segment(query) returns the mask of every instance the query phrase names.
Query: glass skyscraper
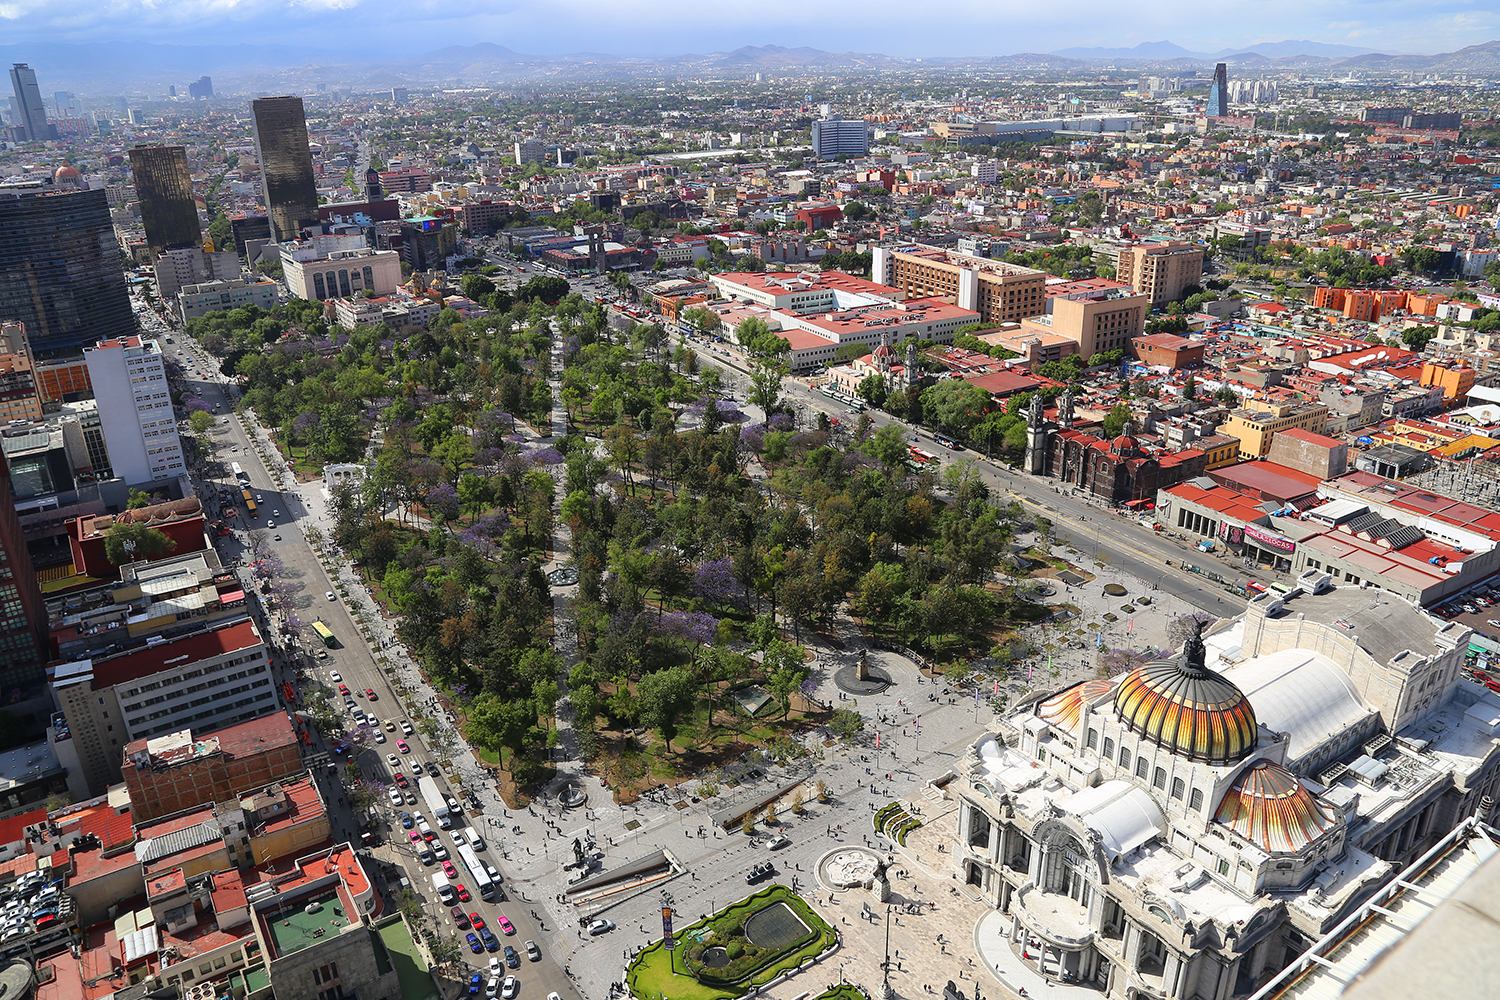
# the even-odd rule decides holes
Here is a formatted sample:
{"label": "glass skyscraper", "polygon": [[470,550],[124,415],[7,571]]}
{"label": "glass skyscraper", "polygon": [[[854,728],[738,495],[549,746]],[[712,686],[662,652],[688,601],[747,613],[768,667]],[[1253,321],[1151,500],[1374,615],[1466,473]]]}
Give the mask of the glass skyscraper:
{"label": "glass skyscraper", "polygon": [[274,240],[278,242],[295,240],[302,226],[315,224],[318,220],[316,187],[313,172],[303,101],[294,95],[254,99],[252,103],[255,148],[261,165],[263,191]]}
{"label": "glass skyscraper", "polygon": [[1230,115],[1230,106],[1227,76],[1227,67],[1225,63],[1218,63],[1215,68],[1213,78],[1209,88],[1206,116],[1211,117],[1221,117]]}
{"label": "glass skyscraper", "polygon": [[201,226],[193,195],[192,182],[184,146],[138,146],[128,151],[134,185],[137,193],[148,244],[153,254],[166,250],[200,246],[202,241]]}
{"label": "glass skyscraper", "polygon": [[24,322],[34,356],[47,359],[74,354],[99,340],[133,335],[137,330],[123,274],[122,259],[103,190],[59,191],[32,188],[0,190],[0,314],[0,318]]}
{"label": "glass skyscraper", "polygon": [[46,141],[53,137],[39,89],[35,72],[27,63],[15,63],[9,72],[16,108],[20,119],[17,123],[23,141]]}
{"label": "glass skyscraper", "polygon": [[18,695],[30,694],[45,679],[43,670],[47,646],[47,618],[43,600],[28,552],[14,502],[8,464],[0,451],[0,697],[10,702]]}

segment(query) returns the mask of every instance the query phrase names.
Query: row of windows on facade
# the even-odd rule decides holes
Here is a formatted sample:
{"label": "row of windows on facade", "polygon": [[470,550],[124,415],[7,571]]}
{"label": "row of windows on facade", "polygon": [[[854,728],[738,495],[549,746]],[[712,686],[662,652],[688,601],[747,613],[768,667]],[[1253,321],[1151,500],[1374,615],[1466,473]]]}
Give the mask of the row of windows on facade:
{"label": "row of windows on facade", "polygon": [[[1167,773],[1163,767],[1155,767],[1154,774],[1150,774],[1150,763],[1145,756],[1135,758],[1135,776],[1143,781],[1150,775],[1152,787],[1162,790],[1167,790]],[[1184,798],[1186,787],[1184,782],[1180,777],[1171,779],[1170,794],[1172,798],[1180,800]],[[1189,807],[1194,810],[1200,810],[1203,806],[1203,792],[1197,788],[1190,790]],[[1115,741],[1106,736],[1103,741],[1103,749],[1102,756],[1108,759],[1114,759]],[[1099,732],[1091,729],[1086,736],[1086,748],[1090,750],[1098,750]],[[1119,751],[1119,767],[1129,770],[1131,761],[1131,752],[1126,748],[1121,747]]]}
{"label": "row of windows on facade", "polygon": [[[186,671],[171,678],[145,682],[131,689],[128,695],[137,695],[157,689],[165,685],[172,685],[200,676],[209,671],[217,672],[222,669],[250,662],[265,662],[260,650],[223,660],[213,665]],[[103,704],[102,696],[98,703]]]}
{"label": "row of windows on facade", "polygon": [[[353,294],[354,287],[351,283],[349,269],[340,269],[337,273],[338,282],[336,288],[333,280],[334,272],[327,272],[327,282],[323,272],[314,272],[313,277],[315,297],[321,299],[338,295],[347,297]],[[359,282],[362,273],[364,288],[368,289],[374,286],[372,266],[365,266],[354,273],[354,281]]]}
{"label": "row of windows on facade", "polygon": [[[249,685],[234,689],[211,699],[199,700],[187,708],[210,703],[213,707],[184,716],[181,708],[170,712],[158,712],[147,718],[127,719],[133,733],[153,735],[161,730],[150,724],[150,719],[166,716],[171,729],[190,728],[201,723],[216,720],[231,721],[238,716],[248,712],[247,717],[259,714],[275,704],[275,690],[268,686]],[[252,696],[225,704],[223,699],[245,691],[255,691],[258,686],[260,690]]]}

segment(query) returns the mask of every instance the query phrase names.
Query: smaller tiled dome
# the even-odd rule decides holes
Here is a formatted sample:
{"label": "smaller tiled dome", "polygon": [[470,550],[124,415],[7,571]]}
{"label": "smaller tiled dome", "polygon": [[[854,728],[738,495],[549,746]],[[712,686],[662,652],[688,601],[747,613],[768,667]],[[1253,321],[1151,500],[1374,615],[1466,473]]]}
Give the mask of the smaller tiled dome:
{"label": "smaller tiled dome", "polygon": [[1239,775],[1220,801],[1214,819],[1269,853],[1288,853],[1300,850],[1319,837],[1333,825],[1333,820],[1294,774],[1273,762],[1259,762]]}
{"label": "smaller tiled dome", "polygon": [[1048,697],[1036,705],[1035,714],[1040,718],[1059,728],[1074,732],[1083,716],[1084,706],[1106,694],[1113,688],[1111,681],[1095,679],[1074,685]]}
{"label": "smaller tiled dome", "polygon": [[1111,441],[1109,447],[1111,454],[1123,456],[1132,456],[1138,454],[1141,450],[1138,441],[1132,436],[1128,434],[1121,434]]}

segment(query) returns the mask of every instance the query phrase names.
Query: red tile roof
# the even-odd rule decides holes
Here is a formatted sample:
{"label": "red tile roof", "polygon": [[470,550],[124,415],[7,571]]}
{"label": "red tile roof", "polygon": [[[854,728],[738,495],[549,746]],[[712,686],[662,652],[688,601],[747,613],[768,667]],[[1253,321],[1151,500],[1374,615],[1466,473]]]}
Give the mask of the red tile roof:
{"label": "red tile roof", "polygon": [[93,689],[98,690],[151,675],[172,666],[185,665],[235,651],[261,646],[261,638],[251,619],[242,619],[152,646],[94,662]]}

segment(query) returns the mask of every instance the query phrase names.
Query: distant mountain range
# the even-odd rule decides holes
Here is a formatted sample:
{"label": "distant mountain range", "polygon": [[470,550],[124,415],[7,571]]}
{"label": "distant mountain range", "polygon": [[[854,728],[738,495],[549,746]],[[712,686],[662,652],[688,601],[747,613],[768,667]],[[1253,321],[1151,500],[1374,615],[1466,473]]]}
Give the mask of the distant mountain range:
{"label": "distant mountain range", "polygon": [[58,43],[0,45],[0,62],[26,61],[36,68],[45,92],[63,88],[89,92],[162,93],[170,83],[182,84],[203,74],[212,75],[221,89],[285,92],[327,87],[376,89],[393,85],[464,85],[542,80],[552,77],[596,78],[637,75],[749,76],[754,74],[851,73],[968,66],[1013,71],[1064,69],[1104,64],[1188,69],[1223,61],[1256,72],[1306,68],[1320,71],[1468,73],[1500,79],[1500,39],[1431,55],[1386,53],[1351,46],[1303,40],[1272,41],[1214,52],[1197,52],[1165,40],[1121,48],[1071,48],[1049,53],[1028,52],[980,57],[898,57],[875,53],[829,52],[805,46],[749,45],[726,51],[655,57],[589,53],[530,55],[490,42],[450,46],[403,58],[337,55],[325,50],[264,45],[196,46],[144,43],[121,45]]}
{"label": "distant mountain range", "polygon": [[1308,56],[1326,58],[1346,57],[1375,53],[1372,49],[1346,45],[1303,40],[1285,40],[1276,42],[1264,42],[1242,47],[1209,52],[1191,51],[1170,41],[1144,42],[1129,48],[1069,48],[1056,51],[1055,55],[1087,61],[1114,61],[1133,60],[1152,61],[1175,60],[1222,60],[1227,57],[1254,54],[1270,59]]}

